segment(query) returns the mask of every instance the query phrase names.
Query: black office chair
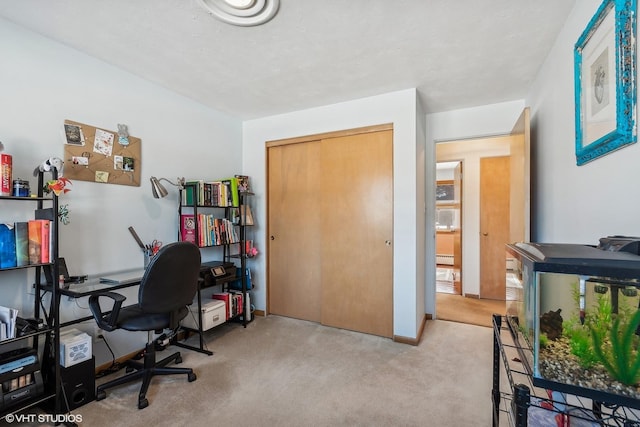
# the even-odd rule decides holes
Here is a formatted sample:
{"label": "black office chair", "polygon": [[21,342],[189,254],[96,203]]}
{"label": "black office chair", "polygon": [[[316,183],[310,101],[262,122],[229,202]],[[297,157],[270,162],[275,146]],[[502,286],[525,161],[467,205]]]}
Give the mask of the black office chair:
{"label": "black office chair", "polygon": [[[189,382],[196,381],[196,376],[190,368],[169,368],[165,367],[169,362],[182,363],[179,351],[156,363],[155,356],[156,349],[155,343],[151,338],[151,330],[160,333],[165,329],[177,330],[179,323],[188,313],[187,305],[191,304],[197,291],[201,261],[200,251],[194,244],[187,242],[177,242],[163,246],[147,267],[139,287],[138,304],[122,307],[125,297],[115,292],[106,292],[90,296],[89,307],[99,327],[106,331],[121,329],[132,331],[148,331],[150,339],[146,346],[143,363],[132,361],[127,362],[127,372],[136,371],[99,386],[96,390],[96,399],[100,400],[106,397],[105,389],[130,382],[142,378],[143,380],[138,399],[138,408],[143,409],[149,405],[146,395],[151,380],[154,375],[187,374]],[[109,312],[103,312],[99,302],[101,297],[107,297],[113,300],[113,309]]]}

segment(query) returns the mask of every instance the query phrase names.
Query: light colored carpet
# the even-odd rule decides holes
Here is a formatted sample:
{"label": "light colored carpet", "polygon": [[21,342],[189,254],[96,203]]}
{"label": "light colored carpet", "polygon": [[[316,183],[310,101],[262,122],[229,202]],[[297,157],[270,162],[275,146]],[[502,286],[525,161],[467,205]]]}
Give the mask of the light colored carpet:
{"label": "light colored carpet", "polygon": [[232,426],[437,426],[441,427],[486,426],[491,424],[491,401],[492,329],[458,323],[435,320],[427,323],[421,343],[417,346],[396,343],[388,339],[323,326],[313,323],[276,316],[259,317],[245,329],[236,324],[225,324],[209,332],[206,338],[213,357],[182,349],[183,366],[193,367],[199,379],[189,384],[185,376],[155,377],[147,395],[151,406],[137,410],[138,383],[108,390],[106,399],[89,403],[73,412],[83,416],[82,426]]}

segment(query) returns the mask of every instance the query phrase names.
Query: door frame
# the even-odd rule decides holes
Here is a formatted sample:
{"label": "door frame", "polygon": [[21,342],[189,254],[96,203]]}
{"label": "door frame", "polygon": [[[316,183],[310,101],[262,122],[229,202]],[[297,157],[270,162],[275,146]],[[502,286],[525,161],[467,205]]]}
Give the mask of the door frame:
{"label": "door frame", "polygon": [[[462,241],[463,263],[463,269],[465,273],[462,279],[462,290],[464,295],[479,298],[479,287],[475,293],[469,283],[479,280],[479,254],[473,253],[473,247],[477,247],[479,226],[469,227],[468,224],[473,221],[474,216],[470,216],[469,203],[473,202],[472,197],[473,188],[467,184],[473,180],[473,165],[460,155],[450,153],[446,156],[438,155],[438,151],[441,144],[456,143],[467,143],[472,144],[477,143],[481,140],[487,140],[505,138],[516,136],[522,139],[523,149],[523,172],[526,178],[522,183],[525,196],[521,206],[525,219],[523,226],[524,230],[524,241],[528,241],[531,227],[530,220],[530,170],[530,107],[525,107],[515,123],[510,133],[485,137],[475,137],[434,141],[434,155],[433,168],[436,162],[462,160],[465,177],[463,187],[463,204],[466,206],[462,215],[463,223],[463,237]],[[434,280],[433,288],[429,291],[434,299],[434,316],[437,316],[437,307],[435,302],[436,292]],[[486,155],[493,156],[504,155],[506,151],[499,151],[495,146],[490,149],[495,153]],[[430,201],[435,205],[435,197]],[[433,267],[435,271],[435,256]],[[433,237],[435,246],[435,233]]]}

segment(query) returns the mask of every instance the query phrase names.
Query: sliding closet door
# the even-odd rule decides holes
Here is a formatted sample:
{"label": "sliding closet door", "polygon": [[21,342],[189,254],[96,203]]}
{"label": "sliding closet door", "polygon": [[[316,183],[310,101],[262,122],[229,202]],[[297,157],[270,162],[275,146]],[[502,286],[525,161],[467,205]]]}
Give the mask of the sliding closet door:
{"label": "sliding closet door", "polygon": [[388,337],[393,335],[393,276],[392,271],[393,249],[392,245],[393,229],[393,186],[392,129],[348,136],[323,139],[321,146],[321,162],[323,166],[321,192],[321,226],[322,246],[320,259],[321,265],[322,311],[321,322],[326,325]]}
{"label": "sliding closet door", "polygon": [[321,209],[320,198],[321,191],[320,154],[320,140],[268,147],[268,227],[269,231],[268,254],[269,313],[318,322],[321,318],[321,283],[320,264],[322,234],[320,226]]}

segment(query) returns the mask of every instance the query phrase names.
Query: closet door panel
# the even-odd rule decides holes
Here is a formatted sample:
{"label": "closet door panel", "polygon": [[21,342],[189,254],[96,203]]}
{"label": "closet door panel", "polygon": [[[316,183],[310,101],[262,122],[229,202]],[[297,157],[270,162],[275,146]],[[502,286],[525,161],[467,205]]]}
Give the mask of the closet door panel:
{"label": "closet door panel", "polygon": [[320,225],[320,141],[276,146],[268,148],[268,226],[269,246],[268,255],[269,313],[311,321],[320,322],[321,304],[321,284],[320,263],[322,235]]}
{"label": "closet door panel", "polygon": [[322,309],[321,322],[326,325],[388,337],[393,334],[393,276],[392,272],[393,258],[393,185],[392,131],[388,130],[341,137],[323,139],[321,145],[322,176],[319,191],[321,202],[320,212],[322,244],[320,257],[321,269]]}

